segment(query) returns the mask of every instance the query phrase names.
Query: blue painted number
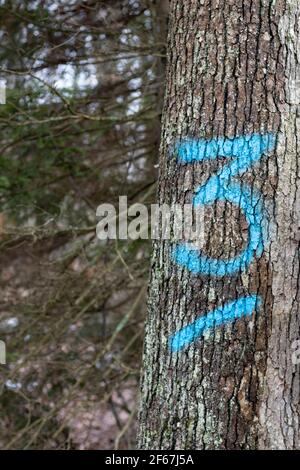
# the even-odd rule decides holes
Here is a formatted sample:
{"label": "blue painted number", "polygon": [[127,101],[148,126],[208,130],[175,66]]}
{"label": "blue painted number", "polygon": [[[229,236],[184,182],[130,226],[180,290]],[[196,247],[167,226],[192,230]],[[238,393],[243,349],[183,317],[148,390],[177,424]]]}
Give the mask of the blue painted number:
{"label": "blue painted number", "polygon": [[[274,149],[277,137],[273,134],[252,134],[231,139],[227,138],[215,138],[210,140],[200,139],[181,141],[176,148],[179,161],[183,163],[189,163],[215,159],[218,157],[231,158],[230,163],[226,165],[197,190],[193,202],[194,206],[210,205],[217,201],[228,201],[242,209],[248,224],[248,240],[245,249],[237,256],[229,260],[213,259],[185,244],[178,245],[173,253],[174,262],[194,273],[218,277],[231,276],[248,268],[255,256],[262,256],[266,237],[264,226],[264,216],[262,196],[254,189],[231,179],[241,175],[261,159],[262,155]],[[241,317],[250,315],[256,306],[262,302],[258,296],[252,295],[230,303],[202,317],[191,325],[187,326],[170,338],[170,346],[173,351],[177,351],[197,338],[210,328],[227,323]]]}

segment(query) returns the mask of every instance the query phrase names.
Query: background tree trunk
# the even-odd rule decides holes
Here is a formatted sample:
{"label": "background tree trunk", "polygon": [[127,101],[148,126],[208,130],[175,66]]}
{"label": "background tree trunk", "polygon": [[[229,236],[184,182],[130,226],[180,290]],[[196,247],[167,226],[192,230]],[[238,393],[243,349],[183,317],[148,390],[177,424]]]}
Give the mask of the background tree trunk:
{"label": "background tree trunk", "polygon": [[[299,323],[299,222],[300,180],[298,160],[299,148],[299,119],[300,47],[299,3],[291,0],[268,1],[264,0],[173,0],[171,4],[168,46],[168,59],[160,157],[159,203],[191,203],[196,189],[205,186],[209,178],[233,161],[219,154],[204,161],[179,162],[177,145],[187,138],[200,145],[200,138],[220,146],[221,139],[241,137],[249,143],[256,139],[262,147],[262,136],[273,136],[276,140],[247,171],[242,170],[228,178],[224,184],[233,182],[262,197],[267,234],[261,250],[241,269],[221,275],[212,272],[191,272],[186,262],[174,257],[175,240],[154,242],[154,247],[146,331],[140,419],[139,447],[146,449],[299,449],[299,366],[292,364],[293,342],[300,338]],[[244,211],[227,199],[221,201],[220,197],[205,206],[203,253],[208,257],[228,263],[245,249],[250,234]],[[249,297],[262,300],[254,305],[252,314],[218,326],[215,320],[214,326],[176,350],[171,340],[177,332],[218,307],[225,316],[225,305],[235,306],[238,299]],[[233,307],[228,314],[232,321],[235,311]],[[187,150],[184,160],[190,160]]]}

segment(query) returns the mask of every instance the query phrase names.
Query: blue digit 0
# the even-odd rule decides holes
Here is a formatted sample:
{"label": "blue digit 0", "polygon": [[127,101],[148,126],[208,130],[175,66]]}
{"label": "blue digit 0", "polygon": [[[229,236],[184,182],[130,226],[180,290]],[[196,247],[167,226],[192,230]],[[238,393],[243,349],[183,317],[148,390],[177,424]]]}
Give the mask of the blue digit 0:
{"label": "blue digit 0", "polygon": [[[184,140],[177,144],[176,149],[179,161],[183,163],[190,163],[216,159],[218,157],[231,158],[231,162],[225,166],[214,175],[209,178],[205,184],[197,189],[193,202],[194,206],[210,205],[217,201],[227,201],[241,208],[248,224],[248,238],[246,248],[237,256],[228,260],[210,258],[201,252],[198,252],[187,244],[182,244],[176,247],[173,253],[174,261],[179,265],[185,267],[193,273],[219,277],[230,276],[246,270],[256,256],[261,256],[263,252],[266,236],[264,225],[264,215],[262,198],[259,192],[252,188],[231,179],[240,176],[261,159],[262,155],[274,149],[277,137],[273,134],[253,134],[234,138],[216,138],[209,140],[204,139]],[[193,341],[200,335],[209,328],[233,321],[242,316],[251,315],[256,305],[261,304],[261,298],[252,295],[238,300],[214,311],[199,319],[195,324],[187,326],[170,338],[171,349],[176,351],[185,345]]]}

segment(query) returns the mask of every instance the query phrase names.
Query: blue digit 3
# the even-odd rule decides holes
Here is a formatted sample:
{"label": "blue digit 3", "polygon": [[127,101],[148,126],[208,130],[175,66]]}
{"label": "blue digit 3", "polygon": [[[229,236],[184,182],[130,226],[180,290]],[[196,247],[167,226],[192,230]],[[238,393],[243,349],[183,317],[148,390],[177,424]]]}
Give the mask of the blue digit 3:
{"label": "blue digit 3", "polygon": [[[218,277],[231,276],[239,272],[247,270],[255,255],[259,257],[263,252],[266,235],[264,227],[264,215],[262,198],[259,192],[252,188],[231,179],[240,176],[261,159],[262,155],[274,149],[277,137],[273,134],[253,134],[230,139],[224,138],[184,140],[177,144],[176,149],[179,161],[183,163],[189,163],[215,159],[219,157],[231,158],[231,162],[208,179],[206,183],[197,190],[193,202],[194,206],[210,205],[217,201],[227,201],[241,208],[248,224],[248,240],[245,249],[237,256],[228,260],[210,258],[201,252],[198,252],[187,244],[181,244],[176,247],[173,253],[174,261],[179,265],[185,267],[193,273]],[[216,309],[180,331],[170,338],[170,345],[172,350],[177,351],[194,340],[212,327],[227,323],[243,316],[251,315],[256,305],[261,304],[261,299],[257,296],[252,295],[230,303],[223,307]]]}

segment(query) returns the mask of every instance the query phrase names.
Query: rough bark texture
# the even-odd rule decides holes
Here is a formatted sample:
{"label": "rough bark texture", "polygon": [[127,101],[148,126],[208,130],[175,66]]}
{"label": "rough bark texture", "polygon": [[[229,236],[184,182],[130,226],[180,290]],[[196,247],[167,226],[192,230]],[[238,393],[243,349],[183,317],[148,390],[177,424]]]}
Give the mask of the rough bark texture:
{"label": "rough bark texture", "polygon": [[[299,152],[299,94],[295,88],[300,85],[300,33],[298,1],[284,0],[173,0],[171,4],[168,46],[168,62],[160,157],[160,173],[158,199],[160,203],[190,203],[197,188],[227,163],[222,158],[191,164],[179,164],[174,151],[174,144],[188,138],[234,137],[247,135],[272,133],[277,136],[276,148],[236,180],[256,189],[263,197],[267,215],[269,240],[261,256],[255,257],[248,269],[229,276],[217,277],[193,273],[173,261],[173,241],[159,241],[154,244],[141,392],[139,447],[146,449],[300,449],[299,420],[299,367],[292,364],[292,342],[299,338],[299,205],[300,195]],[[205,234],[204,253],[216,259],[230,259],[242,249],[248,239],[247,225],[242,211],[231,203],[217,202],[205,208]],[[177,331],[213,309],[250,294],[259,294],[264,303],[251,316],[211,330],[178,352],[170,351],[169,338]]]}

